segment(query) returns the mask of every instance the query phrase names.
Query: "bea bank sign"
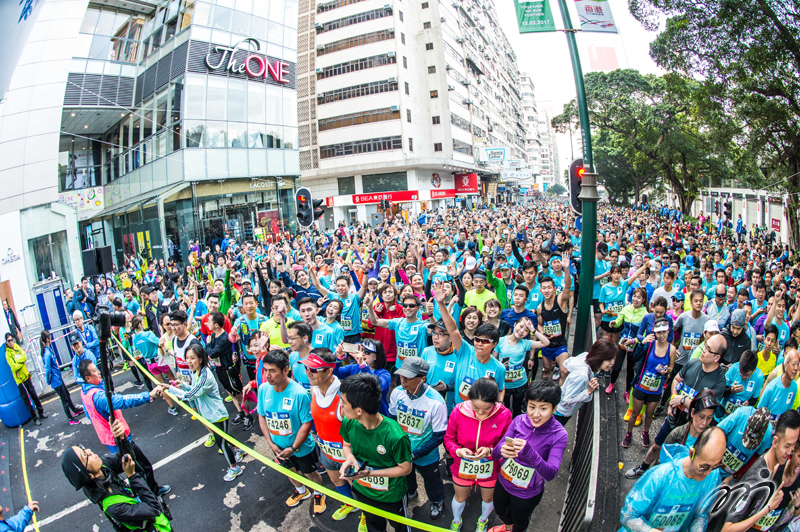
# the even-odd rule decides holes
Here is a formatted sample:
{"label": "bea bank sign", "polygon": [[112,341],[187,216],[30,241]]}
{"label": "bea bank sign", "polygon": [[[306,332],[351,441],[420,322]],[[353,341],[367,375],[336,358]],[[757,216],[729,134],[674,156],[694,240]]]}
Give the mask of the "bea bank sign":
{"label": "bea bank sign", "polygon": [[205,63],[208,68],[213,71],[223,70],[235,74],[245,74],[252,78],[261,78],[265,79],[269,76],[275,81],[282,84],[290,83],[289,74],[289,63],[277,59],[272,64],[267,57],[259,54],[251,54],[241,59],[236,59],[237,51],[242,50],[246,52],[253,47],[257,53],[260,49],[260,44],[258,40],[251,38],[246,38],[231,47],[223,46],[214,46],[209,54],[205,58]]}

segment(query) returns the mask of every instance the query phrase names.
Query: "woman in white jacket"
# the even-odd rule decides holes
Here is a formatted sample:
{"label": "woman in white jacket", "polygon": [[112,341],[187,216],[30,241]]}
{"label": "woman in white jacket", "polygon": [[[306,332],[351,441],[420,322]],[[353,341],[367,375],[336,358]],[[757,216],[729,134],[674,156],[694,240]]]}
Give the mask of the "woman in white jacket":
{"label": "woman in white jacket", "polygon": [[588,352],[575,357],[568,358],[563,366],[569,372],[562,386],[562,393],[561,400],[556,409],[555,418],[564,426],[583,403],[591,400],[592,394],[599,386],[596,374],[601,371],[610,371],[618,352],[617,345],[608,338],[601,338],[594,343]]}

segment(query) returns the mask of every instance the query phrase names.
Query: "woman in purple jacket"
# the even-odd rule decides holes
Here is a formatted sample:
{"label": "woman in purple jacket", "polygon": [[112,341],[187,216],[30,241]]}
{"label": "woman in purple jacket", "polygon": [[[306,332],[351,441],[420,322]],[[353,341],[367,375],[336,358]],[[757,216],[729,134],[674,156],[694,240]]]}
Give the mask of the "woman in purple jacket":
{"label": "woman in purple jacket", "polygon": [[526,413],[518,416],[513,420],[503,439],[494,447],[493,456],[495,460],[502,458],[500,474],[495,489],[494,499],[495,511],[504,524],[493,528],[489,532],[523,532],[527,530],[532,513],[542,498],[545,481],[550,481],[557,475],[568,440],[566,429],[552,416],[561,398],[561,388],[548,378],[530,384],[525,394]]}

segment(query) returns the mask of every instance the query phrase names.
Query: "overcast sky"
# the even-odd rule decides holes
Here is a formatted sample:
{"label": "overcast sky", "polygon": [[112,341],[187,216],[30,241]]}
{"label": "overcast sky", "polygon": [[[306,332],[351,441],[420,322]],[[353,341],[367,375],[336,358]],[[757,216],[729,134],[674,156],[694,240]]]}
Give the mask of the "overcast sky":
{"label": "overcast sky", "polygon": [[[575,97],[575,85],[565,32],[519,34],[513,0],[494,0],[502,28],[516,52],[520,70],[529,73],[535,85],[536,98],[541,108],[551,108],[554,114],[560,114],[565,104]],[[655,39],[657,33],[646,31],[637,20],[632,17],[628,10],[627,0],[608,0],[620,34],[576,33],[584,74],[592,70],[590,64],[590,49],[597,47],[614,47],[619,68],[632,68],[644,73],[658,74],[663,73],[649,56],[650,42]],[[562,175],[571,160],[569,135],[558,135],[559,159]],[[549,0],[556,25],[559,29],[564,28],[558,6],[558,0]],[[567,0],[573,25],[577,28],[578,18],[572,0]],[[573,135],[575,146],[574,156],[579,158],[579,137]]]}

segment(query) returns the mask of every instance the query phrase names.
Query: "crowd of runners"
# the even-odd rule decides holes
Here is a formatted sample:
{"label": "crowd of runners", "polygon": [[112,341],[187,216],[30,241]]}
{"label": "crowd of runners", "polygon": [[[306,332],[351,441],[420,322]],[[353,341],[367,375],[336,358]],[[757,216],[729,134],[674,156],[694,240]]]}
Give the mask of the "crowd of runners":
{"label": "crowd of runners", "polygon": [[[76,329],[71,335],[74,380],[81,386],[81,406],[74,405],[54,361],[48,332],[42,333],[41,346],[49,384],[58,391],[69,423],[86,414],[111,454],[103,458],[79,446],[67,450],[62,463],[67,480],[101,508],[119,530],[171,530],[160,498],[172,488],[157,484],[145,452],[134,443],[122,410],[150,403],[178,415],[172,397],[191,403],[202,417],[226,434],[259,430],[281,466],[394,515],[406,515],[408,501],[420,497],[416,472],[422,477],[432,519],[450,519],[450,530],[527,531],[548,482],[558,475],[569,439],[565,425],[594,394],[622,394],[629,406],[622,420],[624,447],[641,446],[641,462],[620,473],[636,481],[624,502],[619,525],[627,532],[800,530],[800,417],[799,374],[800,307],[795,254],[773,233],[696,220],[675,211],[599,205],[596,256],[581,257],[581,226],[563,201],[538,199],[525,204],[469,210],[450,208],[409,221],[399,216],[376,227],[340,225],[335,231],[309,231],[271,244],[224,240],[213,249],[193,248],[184,267],[128,257],[119,272],[83,281],[67,294]],[[126,314],[126,324],[111,331],[117,342],[158,380],[155,385],[118,351],[116,363],[130,368],[141,393],[105,397],[97,332],[90,323],[99,304]],[[588,352],[567,349],[580,284],[591,283],[598,339]],[[9,334],[4,349],[36,422],[46,417],[25,372],[25,354]],[[225,482],[243,473],[242,451],[210,432],[205,447],[216,446],[227,466]],[[292,508],[308,500],[317,514],[328,511],[326,496],[292,480],[285,503]],[[472,490],[480,488],[481,514],[477,523],[461,523]],[[384,531],[388,522],[378,515],[359,512],[358,531]],[[580,280],[580,260],[595,260],[595,279]],[[332,519],[345,520],[356,508],[345,503],[333,510]],[[445,501],[444,476],[453,482],[454,497]]]}

